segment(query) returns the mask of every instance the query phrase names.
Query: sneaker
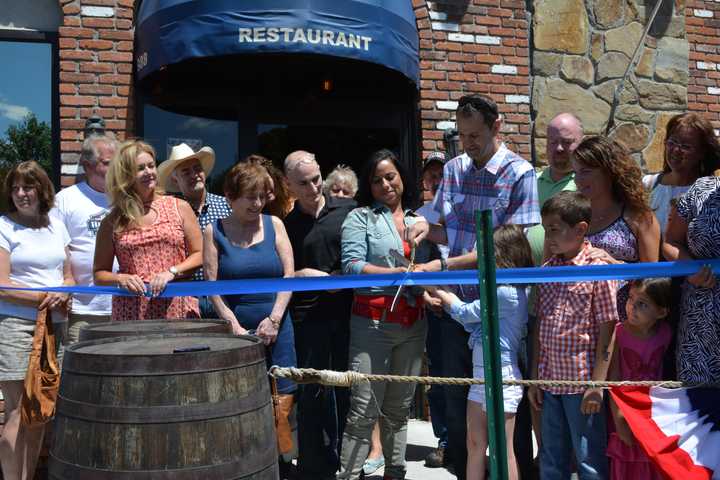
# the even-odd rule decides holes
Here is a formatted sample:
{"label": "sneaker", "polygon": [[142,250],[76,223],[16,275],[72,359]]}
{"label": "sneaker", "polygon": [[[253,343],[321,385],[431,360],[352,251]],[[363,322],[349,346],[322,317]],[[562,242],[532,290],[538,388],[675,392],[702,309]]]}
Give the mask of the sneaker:
{"label": "sneaker", "polygon": [[445,466],[445,450],[443,447],[439,447],[428,454],[425,459],[425,466],[429,468],[439,468]]}
{"label": "sneaker", "polygon": [[363,466],[363,471],[365,475],[370,475],[374,473],[381,468],[385,467],[385,461],[383,456],[373,459],[367,458]]}

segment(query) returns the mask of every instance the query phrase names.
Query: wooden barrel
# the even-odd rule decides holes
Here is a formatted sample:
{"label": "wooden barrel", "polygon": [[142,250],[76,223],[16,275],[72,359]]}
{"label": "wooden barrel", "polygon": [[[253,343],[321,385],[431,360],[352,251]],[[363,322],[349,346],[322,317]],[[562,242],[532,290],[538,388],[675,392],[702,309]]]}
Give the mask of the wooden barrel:
{"label": "wooden barrel", "polygon": [[232,479],[274,480],[278,478],[277,453],[272,407],[265,361],[265,347],[254,337],[217,334],[161,334],[141,337],[122,337],[77,343],[67,348],[63,362],[61,382],[54,425],[55,434],[50,454],[49,477],[54,479],[95,480],[145,479],[149,480]]}
{"label": "wooden barrel", "polygon": [[112,322],[90,325],[80,329],[79,340],[84,341],[123,336],[140,336],[150,334],[183,333],[232,333],[230,324],[226,320],[213,319],[191,320],[181,319],[183,320],[150,320],[126,322]]}

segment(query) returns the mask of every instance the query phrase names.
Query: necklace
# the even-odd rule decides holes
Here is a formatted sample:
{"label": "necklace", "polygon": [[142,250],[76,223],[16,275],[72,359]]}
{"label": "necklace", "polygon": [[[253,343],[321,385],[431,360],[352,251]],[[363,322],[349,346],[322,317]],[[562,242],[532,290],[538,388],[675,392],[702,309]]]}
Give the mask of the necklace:
{"label": "necklace", "polygon": [[617,212],[621,207],[617,204],[613,204],[602,213],[594,211],[592,216],[593,220],[601,222],[617,216]]}

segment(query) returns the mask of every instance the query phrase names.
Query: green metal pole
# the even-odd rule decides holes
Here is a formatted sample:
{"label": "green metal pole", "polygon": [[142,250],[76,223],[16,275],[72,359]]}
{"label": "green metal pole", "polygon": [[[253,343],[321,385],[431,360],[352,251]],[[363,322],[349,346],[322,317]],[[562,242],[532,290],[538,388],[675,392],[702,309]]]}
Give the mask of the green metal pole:
{"label": "green metal pole", "polygon": [[488,421],[488,435],[490,459],[490,480],[508,480],[508,474],[506,440],[504,426],[504,414],[501,369],[499,345],[499,331],[495,259],[493,237],[492,210],[476,211],[476,244],[478,267],[478,278],[481,307],[483,354],[485,381],[486,405]]}

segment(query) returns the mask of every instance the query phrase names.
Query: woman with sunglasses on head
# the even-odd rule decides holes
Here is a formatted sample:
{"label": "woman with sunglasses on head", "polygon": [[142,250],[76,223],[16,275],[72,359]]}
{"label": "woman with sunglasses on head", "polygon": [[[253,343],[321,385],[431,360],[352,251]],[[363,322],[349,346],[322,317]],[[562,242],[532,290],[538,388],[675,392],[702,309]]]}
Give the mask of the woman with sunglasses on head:
{"label": "woman with sunglasses on head", "polygon": [[661,232],[665,231],[671,209],[671,200],[675,199],[686,192],[695,181],[701,177],[712,175],[714,170],[720,166],[720,145],[716,137],[711,123],[696,113],[685,113],[673,116],[667,124],[663,167],[662,172],[644,176],[643,183],[645,187],[650,193],[650,205],[660,224]]}

